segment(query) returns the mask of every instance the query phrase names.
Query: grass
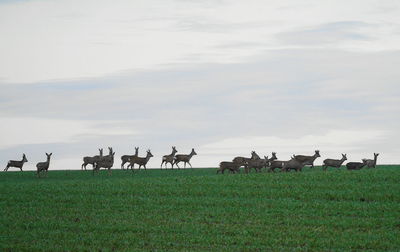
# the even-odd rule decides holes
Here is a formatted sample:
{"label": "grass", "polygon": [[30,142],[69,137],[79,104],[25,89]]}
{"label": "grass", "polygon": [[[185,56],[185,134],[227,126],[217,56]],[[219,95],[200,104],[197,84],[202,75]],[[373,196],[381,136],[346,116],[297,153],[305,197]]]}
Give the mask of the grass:
{"label": "grass", "polygon": [[319,168],[307,169],[301,173],[287,173],[235,174],[215,175],[216,169],[154,170],[134,172],[115,170],[110,177],[105,170],[93,177],[91,171],[50,171],[47,178],[37,179],[32,172],[14,172],[0,173],[1,211],[0,249],[4,251],[22,250],[27,251],[45,250],[50,251],[100,251],[199,250],[203,251],[312,250],[326,251],[361,250],[400,250],[400,166],[380,166],[375,169],[364,169],[359,171],[331,170],[324,172]]}

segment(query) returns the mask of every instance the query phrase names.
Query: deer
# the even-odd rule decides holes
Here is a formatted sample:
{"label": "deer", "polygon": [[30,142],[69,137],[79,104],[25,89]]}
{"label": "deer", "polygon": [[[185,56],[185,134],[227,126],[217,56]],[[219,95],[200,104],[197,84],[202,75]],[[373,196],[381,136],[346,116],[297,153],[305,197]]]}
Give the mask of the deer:
{"label": "deer", "polygon": [[367,167],[370,168],[376,168],[377,158],[379,154],[380,153],[374,153],[374,159],[363,159],[363,161],[365,160],[366,164]]}
{"label": "deer", "polygon": [[221,161],[219,165],[219,169],[217,170],[217,174],[220,173],[224,174],[224,172],[227,168],[230,172],[235,173],[240,173],[240,164],[232,161]]}
{"label": "deer", "polygon": [[88,157],[90,156],[83,157],[83,163],[81,167],[81,170],[85,169],[86,171],[86,166],[89,164],[91,164],[93,169],[94,169],[94,166],[97,161],[102,157],[103,157],[103,149],[101,149],[103,148],[99,149],[99,154],[101,155],[92,156],[94,157]]}
{"label": "deer", "polygon": [[248,169],[247,167],[246,173],[249,172],[251,168],[253,168],[257,171],[255,172],[261,172],[261,169],[266,167],[269,163],[269,161],[268,156],[264,156],[264,157],[262,160],[261,158],[257,159],[250,159],[247,163]]}
{"label": "deer", "polygon": [[290,161],[285,161],[277,160],[276,153],[273,152],[272,155],[271,160],[269,162],[269,167],[268,172],[275,172],[275,169],[282,169],[287,162],[289,162]]}
{"label": "deer", "polygon": [[47,176],[48,170],[50,163],[50,159],[52,155],[52,153],[48,154],[49,153],[45,153],[47,157],[47,160],[44,162],[40,162],[36,164],[37,170],[37,175],[40,179],[40,173],[43,171],[47,172],[46,173],[46,178]]}
{"label": "deer", "polygon": [[362,169],[366,164],[367,166],[367,162],[364,158],[364,160],[361,161],[363,162],[348,162],[346,165],[346,166],[348,170],[358,170]]}
{"label": "deer", "polygon": [[327,167],[331,167],[340,168],[345,160],[347,160],[347,158],[346,154],[342,154],[342,158],[340,160],[338,159],[324,159],[322,167],[325,172],[327,168]]}
{"label": "deer", "polygon": [[23,171],[22,169],[25,162],[29,162],[28,161],[25,154],[23,152],[22,160],[20,161],[13,160],[9,160],[5,169],[4,170],[4,171],[8,171],[8,168],[11,167],[19,168],[21,172],[22,171]]}
{"label": "deer", "polygon": [[108,169],[108,174],[111,175],[111,169],[114,163],[114,157],[115,153],[112,148],[113,147],[108,147],[109,151],[109,154],[105,156],[101,156],[94,164],[93,169],[93,176],[95,171],[97,172],[102,168]]}
{"label": "deer", "polygon": [[147,150],[147,154],[146,157],[137,157],[137,156],[132,158],[129,165],[128,164],[128,168],[130,167],[133,173],[134,169],[134,164],[138,164],[139,166],[139,171],[141,168],[141,166],[144,166],[145,171],[146,169],[146,165],[151,157],[153,157],[153,156],[150,150]]}
{"label": "deer", "polygon": [[239,156],[234,158],[232,161],[239,164],[244,167],[247,172],[247,170],[248,162],[253,159],[260,159],[260,158],[256,152],[254,151],[251,152],[251,157],[249,158]]}
{"label": "deer", "polygon": [[125,169],[124,168],[125,163],[130,162],[130,161],[133,157],[137,157],[138,155],[139,147],[135,147],[135,154],[133,155],[125,155],[121,156],[122,163],[121,164],[121,169]]}
{"label": "deer", "polygon": [[297,172],[299,171],[301,172],[303,167],[304,167],[307,162],[307,160],[305,161],[304,162],[296,158],[296,156],[293,156],[291,159],[283,164],[282,171],[288,171],[293,169],[294,170]]}
{"label": "deer", "polygon": [[184,168],[186,168],[186,163],[188,163],[189,164],[191,168],[193,168],[191,164],[190,165],[190,160],[194,155],[198,155],[197,154],[194,149],[193,147],[190,154],[181,154],[177,155],[174,157],[174,161],[172,165],[172,168],[174,164],[175,165],[180,169],[180,167],[178,165],[179,162],[184,162]]}
{"label": "deer", "polygon": [[172,153],[168,155],[164,155],[162,158],[161,168],[162,170],[162,166],[165,162],[165,168],[167,168],[167,163],[170,163],[172,167],[173,170],[173,165],[172,165],[174,161],[175,154],[177,153],[176,147],[174,146],[172,146]]}
{"label": "deer", "polygon": [[294,155],[295,158],[300,162],[304,163],[304,165],[311,165],[311,169],[312,168],[314,167],[313,161],[314,162],[316,158],[320,157],[319,150],[315,150],[315,154],[313,156],[299,155]]}

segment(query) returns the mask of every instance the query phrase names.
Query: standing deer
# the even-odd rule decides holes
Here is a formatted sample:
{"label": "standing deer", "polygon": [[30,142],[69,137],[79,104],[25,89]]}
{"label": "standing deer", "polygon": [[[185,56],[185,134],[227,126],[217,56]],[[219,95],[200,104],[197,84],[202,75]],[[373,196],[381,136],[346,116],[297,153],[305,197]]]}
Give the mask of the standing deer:
{"label": "standing deer", "polygon": [[100,157],[94,164],[93,171],[93,176],[95,171],[97,172],[102,168],[108,169],[108,174],[111,175],[111,169],[114,163],[114,159],[115,151],[114,153],[112,147],[108,147],[109,151],[109,154],[105,156]]}
{"label": "standing deer", "polygon": [[376,168],[377,158],[379,154],[380,153],[374,153],[374,159],[363,159],[363,161],[365,160],[366,164],[368,168]]}
{"label": "standing deer", "polygon": [[133,157],[137,157],[138,155],[139,147],[135,147],[135,154],[133,155],[125,155],[121,156],[122,163],[121,164],[121,169],[125,169],[124,168],[125,163],[130,162],[130,161]]}
{"label": "standing deer", "polygon": [[346,154],[342,154],[342,159],[338,160],[339,159],[325,159],[323,162],[322,168],[326,171],[327,167],[331,167],[340,168],[344,161],[347,160]]}
{"label": "standing deer", "polygon": [[302,169],[305,165],[306,164],[304,163],[308,161],[303,162],[297,159],[296,156],[293,156],[291,159],[283,164],[282,171],[288,171],[293,169],[294,170],[297,172],[300,171],[302,171]]}
{"label": "standing deer", "polygon": [[217,174],[220,173],[224,174],[224,172],[227,168],[230,172],[235,173],[240,173],[240,164],[238,163],[227,161],[222,161],[219,165],[219,169],[217,170]]}
{"label": "standing deer", "polygon": [[264,156],[264,159],[259,158],[257,159],[250,159],[247,163],[247,169],[245,169],[246,173],[248,173],[253,167],[256,171],[257,172],[261,172],[261,169],[267,166],[269,162],[269,161],[268,157]]}
{"label": "standing deer", "polygon": [[232,161],[238,164],[240,164],[240,168],[242,165],[245,169],[246,172],[248,169],[248,164],[250,160],[259,159],[261,158],[255,153],[257,152],[253,151],[251,153],[251,157],[249,158],[239,156],[234,158]]}
{"label": "standing deer", "polygon": [[174,146],[172,146],[172,153],[168,155],[164,155],[162,158],[161,168],[162,170],[162,166],[165,162],[165,168],[167,168],[167,163],[170,163],[172,167],[173,170],[173,164],[172,166],[174,159],[174,157],[177,152],[176,147]]}
{"label": "standing deer", "polygon": [[317,157],[320,157],[319,150],[315,150],[315,154],[313,156],[299,155],[294,155],[294,156],[298,161],[303,163],[305,165],[311,165],[311,168],[315,167],[313,163]]}
{"label": "standing deer", "polygon": [[25,162],[29,162],[28,161],[25,154],[23,154],[22,159],[21,161],[9,160],[5,169],[4,170],[4,171],[8,171],[8,168],[11,167],[19,168],[22,172],[23,171],[22,168]]}
{"label": "standing deer", "polygon": [[40,172],[44,171],[46,172],[46,176],[47,178],[48,169],[50,164],[50,160],[52,153],[48,154],[49,153],[46,153],[47,159],[45,162],[41,162],[37,163],[36,168],[37,166],[37,176],[40,177]]}
{"label": "standing deer", "polygon": [[361,169],[367,164],[365,159],[363,160],[361,161],[363,162],[350,162],[346,164],[347,169],[350,170],[359,170]]}
{"label": "standing deer", "polygon": [[153,157],[153,156],[150,150],[147,150],[147,154],[146,157],[137,157],[137,156],[132,158],[129,165],[128,164],[128,168],[130,167],[133,173],[134,169],[134,164],[138,164],[139,166],[139,171],[141,168],[141,166],[144,166],[145,171],[146,169],[146,165],[151,157]]}
{"label": "standing deer", "polygon": [[99,154],[101,155],[92,156],[94,157],[88,157],[90,156],[83,157],[83,163],[81,167],[82,171],[84,168],[86,171],[86,166],[89,164],[91,164],[93,169],[94,169],[94,166],[96,162],[100,160],[103,156],[103,149],[101,149],[103,148],[99,149]]}
{"label": "standing deer", "polygon": [[181,168],[178,165],[179,162],[184,162],[184,168],[186,168],[186,163],[188,163],[192,169],[192,165],[190,163],[190,159],[191,159],[193,155],[197,155],[197,154],[194,150],[194,148],[192,148],[192,150],[190,154],[181,154],[177,155],[174,157],[174,161],[172,165],[172,168],[175,163],[179,170]]}

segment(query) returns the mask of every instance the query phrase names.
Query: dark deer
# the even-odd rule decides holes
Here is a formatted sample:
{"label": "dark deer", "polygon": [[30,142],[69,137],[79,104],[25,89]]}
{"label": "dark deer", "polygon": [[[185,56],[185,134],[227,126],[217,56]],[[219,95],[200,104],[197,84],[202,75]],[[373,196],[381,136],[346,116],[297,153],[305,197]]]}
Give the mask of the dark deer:
{"label": "dark deer", "polygon": [[102,168],[104,168],[108,170],[108,174],[111,175],[112,172],[111,169],[114,163],[114,159],[115,151],[114,153],[112,147],[108,147],[109,151],[109,154],[105,156],[101,156],[94,164],[93,172],[93,176],[95,171],[97,172]]}
{"label": "dark deer", "polygon": [[271,159],[274,158],[274,159],[269,161],[269,167],[268,172],[275,172],[275,169],[282,169],[287,162],[289,162],[290,161],[285,161],[277,160],[276,155],[277,154],[273,152],[272,155]]}
{"label": "dark deer", "polygon": [[178,165],[179,162],[184,162],[184,168],[186,168],[186,163],[188,163],[192,169],[192,165],[190,163],[190,158],[191,160],[192,156],[197,155],[193,147],[192,150],[190,154],[180,154],[175,156],[174,159],[174,164],[173,162],[172,166],[176,164],[179,170],[181,168]]}
{"label": "dark deer", "polygon": [[374,159],[363,159],[363,161],[365,160],[366,164],[367,167],[370,168],[376,168],[377,158],[379,154],[380,153],[374,153]]}
{"label": "dark deer", "polygon": [[295,170],[296,172],[300,171],[300,173],[305,165],[305,162],[307,162],[307,160],[304,162],[301,161],[296,158],[296,156],[293,156],[291,159],[283,164],[282,171],[286,171]]}
{"label": "dark deer", "polygon": [[342,154],[342,159],[325,159],[323,162],[322,168],[326,171],[327,167],[331,167],[340,168],[344,161],[347,160],[346,154]]}
{"label": "dark deer", "polygon": [[261,172],[261,169],[266,167],[269,163],[269,161],[268,157],[264,156],[264,159],[258,158],[260,159],[252,159],[247,162],[247,166],[246,173],[248,173],[253,167],[256,171],[257,172]]}
{"label": "dark deer", "polygon": [[86,171],[86,166],[89,164],[91,164],[93,169],[94,169],[94,166],[96,162],[100,160],[101,157],[103,157],[103,149],[99,149],[99,151],[100,155],[92,156],[94,157],[88,157],[90,156],[83,157],[83,163],[81,167],[82,171],[84,168]]}
{"label": "dark deer", "polygon": [[172,167],[173,170],[173,165],[172,165],[174,161],[174,157],[177,152],[176,147],[174,146],[172,146],[172,153],[168,155],[164,155],[162,158],[161,168],[162,170],[162,166],[165,162],[165,168],[167,168],[167,163],[170,163]]}
{"label": "dark deer", "polygon": [[350,170],[359,170],[361,169],[367,164],[365,159],[363,160],[361,161],[363,162],[350,162],[346,164],[347,169]]}
{"label": "dark deer", "polygon": [[145,171],[146,169],[146,165],[151,157],[153,157],[153,156],[150,150],[147,150],[147,154],[146,157],[133,157],[131,160],[129,166],[128,164],[128,168],[130,167],[133,172],[134,170],[134,164],[138,164],[139,166],[139,171],[141,168],[141,166],[144,166]]}
{"label": "dark deer", "polygon": [[8,171],[8,168],[11,167],[19,168],[22,172],[23,171],[22,168],[25,162],[29,162],[28,161],[25,154],[23,154],[22,159],[21,161],[9,160],[5,169],[4,170],[4,171]]}
{"label": "dark deer", "polygon": [[121,156],[122,163],[121,164],[121,169],[125,169],[124,168],[125,163],[130,162],[130,161],[133,157],[137,157],[138,155],[139,147],[135,147],[135,154],[133,155],[125,155]]}
{"label": "dark deer", "polygon": [[241,165],[237,163],[228,161],[224,161],[219,164],[219,169],[217,170],[217,174],[220,173],[224,174],[224,171],[227,170],[228,170],[233,173],[240,173],[240,167]]}
{"label": "dark deer", "polygon": [[45,162],[41,162],[37,163],[36,168],[37,166],[37,176],[40,177],[40,173],[43,171],[47,172],[46,173],[46,177],[47,177],[48,169],[50,164],[50,160],[52,153],[48,154],[49,153],[46,153],[47,159]]}
{"label": "dark deer", "polygon": [[316,158],[320,157],[319,150],[315,150],[315,154],[313,156],[299,155],[294,155],[294,156],[296,159],[297,160],[305,165],[311,165],[311,168],[315,167],[314,166],[313,162],[314,162]]}
{"label": "dark deer", "polygon": [[248,164],[250,160],[260,159],[260,158],[256,152],[254,151],[251,152],[251,157],[249,158],[239,156],[234,158],[232,161],[238,164],[239,164],[244,167],[246,172],[248,172]]}

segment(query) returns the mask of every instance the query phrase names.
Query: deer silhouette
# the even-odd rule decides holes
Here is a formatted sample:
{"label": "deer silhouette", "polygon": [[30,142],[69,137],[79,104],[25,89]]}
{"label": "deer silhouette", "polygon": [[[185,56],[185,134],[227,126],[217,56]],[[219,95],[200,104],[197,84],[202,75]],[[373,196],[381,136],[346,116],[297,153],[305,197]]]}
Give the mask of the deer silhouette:
{"label": "deer silhouette", "polygon": [[194,149],[193,147],[192,150],[190,154],[180,154],[175,156],[174,159],[174,164],[173,162],[172,166],[175,165],[180,169],[180,167],[178,165],[179,162],[184,162],[184,168],[186,168],[186,163],[188,163],[189,164],[191,168],[193,168],[191,164],[190,165],[190,160],[194,155],[198,155],[197,154]]}
{"label": "deer silhouette", "polygon": [[139,169],[140,171],[142,165],[146,171],[146,165],[151,157],[153,157],[153,156],[150,150],[147,150],[147,154],[146,157],[137,157],[137,156],[132,158],[129,165],[128,164],[128,168],[130,167],[133,172],[134,170],[134,165],[137,164],[139,165]]}
{"label": "deer silhouette", "polygon": [[331,167],[340,168],[344,161],[347,160],[346,154],[342,154],[342,159],[325,159],[322,166],[324,171],[326,171],[327,167]]}
{"label": "deer silhouette", "polygon": [[220,173],[224,174],[224,171],[227,170],[228,170],[233,173],[240,173],[240,164],[238,163],[227,161],[221,161],[219,165],[219,169],[217,170],[217,174]]}
{"label": "deer silhouette", "polygon": [[133,155],[125,155],[121,156],[122,163],[121,164],[121,169],[125,169],[124,168],[125,163],[130,162],[131,159],[136,156],[137,157],[138,155],[139,147],[135,147],[135,154]]}
{"label": "deer silhouette", "polygon": [[37,163],[36,168],[37,166],[37,176],[40,177],[40,173],[44,171],[46,172],[45,176],[47,177],[48,170],[50,163],[50,159],[52,155],[52,153],[48,154],[49,153],[46,153],[47,159],[45,162],[41,162]]}
{"label": "deer silhouette", "polygon": [[170,163],[173,170],[173,167],[174,157],[177,152],[176,147],[174,146],[172,146],[172,153],[168,155],[164,155],[162,158],[161,166],[160,166],[162,170],[162,165],[165,164],[165,168],[167,168],[167,163]]}
{"label": "deer silhouette", "polygon": [[115,153],[112,148],[113,147],[108,147],[109,151],[109,154],[105,156],[101,156],[94,164],[93,173],[92,172],[93,176],[95,172],[100,172],[98,171],[102,168],[104,168],[108,170],[108,174],[111,175],[112,172],[111,169],[114,163],[114,157]]}
{"label": "deer silhouette", "polygon": [[370,168],[376,168],[377,158],[379,154],[380,153],[374,153],[374,159],[362,159],[365,160],[366,164],[367,167]]}
{"label": "deer silhouette", "polygon": [[94,168],[95,163],[99,161],[103,156],[103,149],[101,149],[103,148],[99,149],[99,154],[101,155],[97,155],[92,157],[89,156],[83,157],[83,163],[81,167],[82,171],[84,168],[86,171],[86,166],[91,163],[93,170]]}
{"label": "deer silhouette", "polygon": [[363,168],[367,163],[366,164],[366,160],[362,160],[362,162],[350,162],[346,164],[347,169],[350,170],[359,170]]}
{"label": "deer silhouette", "polygon": [[316,158],[320,157],[319,150],[315,150],[315,154],[313,156],[299,155],[295,155],[293,156],[297,159],[296,160],[304,164],[305,165],[311,165],[311,168],[315,167],[314,166],[313,162],[314,162]]}
{"label": "deer silhouette", "polygon": [[28,161],[25,154],[23,154],[22,159],[21,161],[9,160],[5,169],[4,170],[4,171],[8,171],[8,168],[11,167],[19,168],[21,172],[22,171],[23,171],[22,169],[25,162],[29,162]]}

